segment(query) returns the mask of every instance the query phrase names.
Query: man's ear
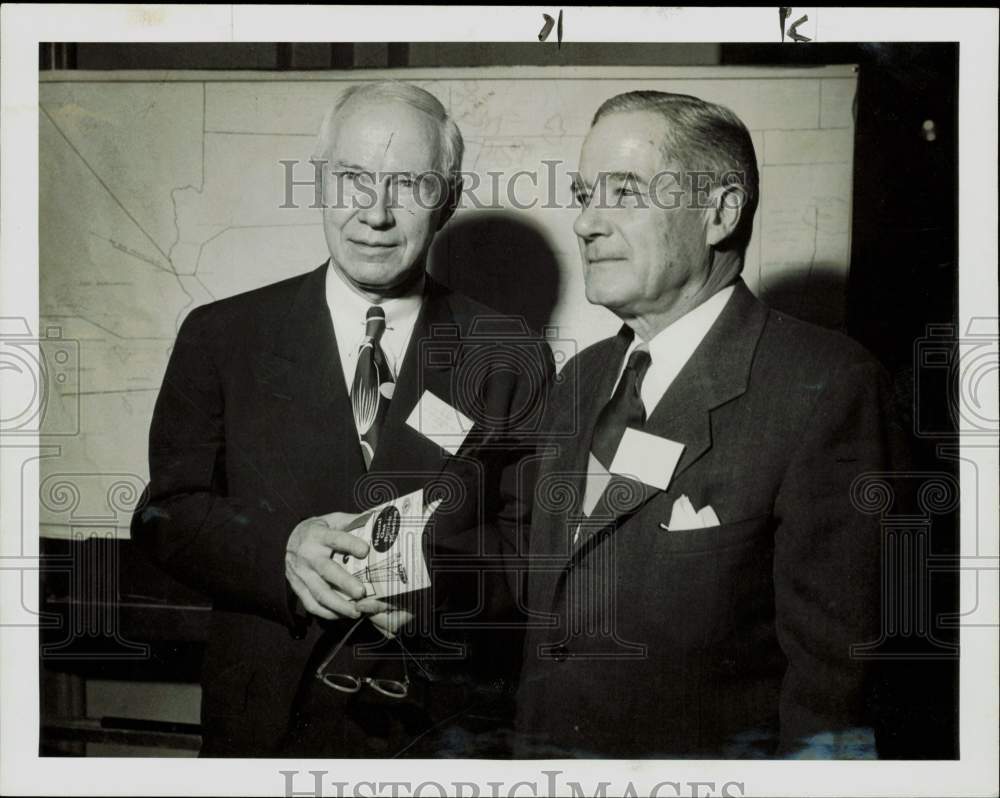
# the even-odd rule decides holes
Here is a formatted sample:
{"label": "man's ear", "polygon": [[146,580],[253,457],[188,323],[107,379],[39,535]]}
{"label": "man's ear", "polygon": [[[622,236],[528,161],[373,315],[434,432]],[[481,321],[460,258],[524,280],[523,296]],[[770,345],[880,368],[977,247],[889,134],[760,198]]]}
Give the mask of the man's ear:
{"label": "man's ear", "polygon": [[739,225],[746,199],[746,193],[742,186],[736,185],[729,185],[721,188],[713,198],[712,206],[706,210],[706,245],[715,247],[719,246],[735,233]]}
{"label": "man's ear", "polygon": [[438,219],[436,228],[438,231],[442,229],[454,214],[461,196],[463,182],[461,177],[455,177],[453,181],[449,181],[448,186],[448,192],[442,207],[440,215]]}

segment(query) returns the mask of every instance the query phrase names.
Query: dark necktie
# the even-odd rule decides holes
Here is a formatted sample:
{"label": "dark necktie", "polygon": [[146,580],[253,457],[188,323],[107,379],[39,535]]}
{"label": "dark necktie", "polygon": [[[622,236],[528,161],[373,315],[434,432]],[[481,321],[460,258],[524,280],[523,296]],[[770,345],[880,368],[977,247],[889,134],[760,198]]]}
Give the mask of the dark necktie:
{"label": "dark necktie", "polygon": [[640,393],[642,381],[651,363],[650,353],[643,346],[632,351],[614,394],[602,410],[595,425],[591,448],[592,453],[605,469],[609,469],[621,440],[627,427],[642,427],[646,419],[646,414]]}
{"label": "dark necktie", "polygon": [[366,313],[365,341],[360,346],[351,393],[352,408],[363,452],[366,468],[370,468],[379,441],[379,437],[394,389],[394,378],[379,342],[386,326],[385,314],[381,307],[372,305]]}

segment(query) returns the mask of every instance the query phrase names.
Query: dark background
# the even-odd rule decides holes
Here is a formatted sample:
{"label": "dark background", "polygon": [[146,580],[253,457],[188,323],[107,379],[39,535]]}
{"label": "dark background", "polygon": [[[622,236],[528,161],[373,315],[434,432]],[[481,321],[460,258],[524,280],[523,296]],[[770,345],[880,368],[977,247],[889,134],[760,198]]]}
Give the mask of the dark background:
{"label": "dark background", "polygon": [[[455,43],[41,44],[40,69],[244,69],[281,70],[538,65],[751,65],[802,66],[847,63],[859,65],[854,166],[853,227],[846,330],[878,356],[893,376],[900,418],[913,432],[914,478],[941,472],[957,479],[957,460],[941,456],[942,446],[957,443],[954,414],[957,299],[957,223],[958,45],[946,43],[774,44],[565,44],[545,43]],[[76,729],[67,720],[84,711],[78,678],[197,681],[205,614],[204,602],[134,559],[127,542],[92,541],[82,544],[43,540],[43,550],[53,567],[43,580],[43,600],[56,621],[43,629],[42,754],[83,754],[82,739],[188,747],[196,744],[197,729],[113,718],[100,720],[98,732]],[[927,590],[919,600],[901,596],[923,616],[917,624],[889,624],[889,634],[868,650],[884,668],[874,701],[882,722],[878,742],[882,757],[946,759],[959,756],[957,630],[941,620],[958,608],[958,516],[953,512],[934,515],[924,530],[923,550],[896,565]],[[114,633],[66,640],[67,616],[76,606],[93,604],[95,591],[82,584],[73,562],[109,562],[117,582],[102,593],[114,607]],[[150,656],[142,661],[114,658],[131,645],[124,640],[151,643]],[[940,354],[935,361],[920,354],[931,350]],[[85,554],[72,549],[81,545],[96,550]]]}

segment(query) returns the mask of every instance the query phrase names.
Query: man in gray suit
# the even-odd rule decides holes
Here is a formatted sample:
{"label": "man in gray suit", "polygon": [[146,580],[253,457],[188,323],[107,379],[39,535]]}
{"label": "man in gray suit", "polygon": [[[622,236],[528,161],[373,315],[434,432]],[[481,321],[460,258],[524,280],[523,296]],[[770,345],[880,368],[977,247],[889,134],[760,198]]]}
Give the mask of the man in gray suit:
{"label": "man in gray suit", "polygon": [[542,427],[551,433],[557,454],[544,460],[537,485],[531,537],[528,609],[540,619],[529,629],[518,701],[520,756],[678,757],[871,756],[874,750],[870,719],[865,716],[866,669],[850,650],[878,636],[880,531],[877,520],[852,505],[851,486],[862,473],[898,468],[900,450],[890,421],[887,375],[869,354],[849,338],[774,312],[754,297],[740,277],[758,198],[758,171],[750,134],[733,112],[693,97],[647,91],[617,95],[598,109],[582,149],[577,191],[582,210],[576,221],[588,301],[608,307],[624,322],[619,334],[582,351],[550,396]]}

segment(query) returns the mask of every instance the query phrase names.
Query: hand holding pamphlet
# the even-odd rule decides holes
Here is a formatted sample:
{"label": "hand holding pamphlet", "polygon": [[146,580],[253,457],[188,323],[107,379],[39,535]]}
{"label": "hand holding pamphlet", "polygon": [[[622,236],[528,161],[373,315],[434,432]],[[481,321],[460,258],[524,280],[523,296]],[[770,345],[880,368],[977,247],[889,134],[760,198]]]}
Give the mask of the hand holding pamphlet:
{"label": "hand holding pamphlet", "polygon": [[337,555],[339,564],[363,583],[367,597],[385,598],[430,587],[430,578],[423,552],[423,531],[439,502],[433,502],[425,508],[422,489],[372,508],[363,523],[350,532],[370,544],[368,557],[360,559],[347,554]]}

